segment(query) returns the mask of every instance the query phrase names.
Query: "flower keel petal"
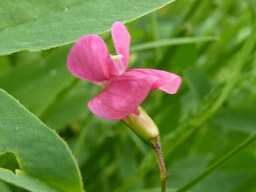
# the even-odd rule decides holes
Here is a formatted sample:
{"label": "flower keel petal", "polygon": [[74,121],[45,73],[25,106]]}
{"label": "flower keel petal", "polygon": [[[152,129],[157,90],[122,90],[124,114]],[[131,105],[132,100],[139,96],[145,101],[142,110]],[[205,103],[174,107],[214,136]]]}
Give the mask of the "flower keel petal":
{"label": "flower keel petal", "polygon": [[101,93],[92,99],[88,104],[89,109],[96,115],[102,118],[110,120],[119,120],[129,115],[135,111],[138,106],[142,103],[147,96],[152,87],[154,82],[148,80],[147,78],[138,76],[135,74],[128,72],[120,76],[114,78],[110,85]]}

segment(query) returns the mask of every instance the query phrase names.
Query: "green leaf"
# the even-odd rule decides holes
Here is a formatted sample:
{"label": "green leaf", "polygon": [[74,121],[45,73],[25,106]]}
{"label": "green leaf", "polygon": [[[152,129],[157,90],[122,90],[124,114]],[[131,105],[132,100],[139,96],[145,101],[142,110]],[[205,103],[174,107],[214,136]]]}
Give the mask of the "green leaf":
{"label": "green leaf", "polygon": [[207,177],[218,168],[222,166],[230,160],[241,151],[247,147],[255,141],[256,141],[256,135],[253,135],[253,136],[243,142],[239,145],[224,156],[212,164],[205,170],[202,172],[196,177],[179,189],[178,188],[177,192],[184,192],[190,189],[194,186],[201,182],[201,181]]}
{"label": "green leaf", "polygon": [[[162,190],[159,188],[143,188],[145,189],[139,189],[133,190],[130,192],[158,192]],[[177,190],[169,188],[168,188],[167,187],[166,192],[174,192]]]}
{"label": "green leaf", "polygon": [[[246,63],[246,59],[250,57],[250,53],[252,52],[256,40],[255,35],[256,27],[256,23],[254,23],[251,33],[248,37],[240,52],[238,52],[237,57],[234,64],[232,65],[232,69],[229,73],[229,77],[224,86],[219,85],[211,90],[209,94],[207,94],[204,100],[200,104],[195,114],[193,114],[183,121],[181,123],[176,132],[171,133],[162,139],[163,152],[165,150],[165,156],[173,155],[175,151],[179,149],[184,142],[189,138],[203,125],[219,110],[229,97],[233,90],[240,80],[243,68]],[[147,155],[141,163],[138,169],[138,173],[133,177],[128,180],[126,184],[119,191],[123,191],[136,181],[136,176],[140,174],[140,178],[150,173],[149,171],[153,164],[149,163],[155,158],[152,153]],[[210,174],[214,171],[227,160],[231,158],[242,149],[247,146],[247,144],[256,138],[255,134],[255,138],[250,139],[247,143],[243,144],[234,150],[231,154],[227,154],[224,159],[223,159],[209,171],[203,173],[197,180],[193,181],[187,185],[185,189],[187,190],[191,188]]]}
{"label": "green leaf", "polygon": [[[90,113],[88,108],[87,107],[87,102],[93,98],[97,93],[99,90],[99,88],[93,84],[89,82],[85,81],[79,81],[72,89],[59,105],[57,106],[49,116],[49,118],[45,121],[47,125],[48,125],[58,131],[62,129],[70,123],[80,119],[84,120],[86,116],[89,112]],[[58,98],[59,102],[60,98]]]}
{"label": "green leaf", "polygon": [[0,182],[0,191],[3,192],[12,192],[10,188],[9,188],[7,184],[1,181]]}
{"label": "green leaf", "polygon": [[236,188],[234,187],[236,186],[248,177],[250,174],[246,173],[227,172],[220,171],[222,172],[218,172],[212,175],[204,181],[197,186],[193,191],[198,192],[206,192],[204,191],[211,192],[217,192],[215,191],[222,192],[233,191],[232,189]]}
{"label": "green leaf", "polygon": [[179,38],[174,38],[158,40],[157,41],[149,42],[133,46],[132,48],[131,46],[131,51],[138,51],[155,48],[158,47],[164,47],[168,46],[179,45],[195,43],[199,43],[213,41],[218,39],[215,37],[177,37]]}
{"label": "green leaf", "polygon": [[0,64],[1,62],[0,69],[0,76],[1,76],[7,72],[7,71],[11,69],[11,65],[10,62],[6,56],[0,56]]}
{"label": "green leaf", "polygon": [[256,120],[255,118],[256,110],[254,107],[250,108],[244,108],[238,107],[240,108],[224,108],[215,118],[215,123],[221,126],[226,129],[232,129],[246,132],[251,133],[256,133]]}
{"label": "green leaf", "polygon": [[[198,57],[197,59],[198,54],[197,52],[196,45],[194,44],[183,44],[174,48],[175,53],[172,57],[171,62],[172,60],[172,66],[176,69],[182,70],[186,69],[190,67],[194,67],[196,64]],[[186,55],[186,57],[183,56]]]}
{"label": "green leaf", "polygon": [[190,69],[189,68],[186,72],[185,70],[185,76],[188,84],[191,90],[196,97],[200,100],[202,100],[210,91],[212,87],[211,83],[209,81],[203,73],[202,73],[198,70],[194,68]]}
{"label": "green leaf", "polygon": [[[69,46],[55,50],[49,57],[43,58],[39,56],[35,60],[29,61],[17,67],[6,74],[0,78],[0,88],[5,90],[16,98],[26,107],[32,112],[37,115],[40,116],[44,111],[53,101],[57,97],[58,93],[70,84],[73,79],[73,77],[67,69],[66,64],[66,56],[69,50]],[[22,59],[18,59],[18,63],[22,62]],[[26,57],[31,57],[31,53],[30,55]]]}
{"label": "green leaf", "polygon": [[116,21],[127,22],[133,20],[159,8],[164,6],[169,3],[173,2],[173,0],[150,0],[144,1],[128,0],[114,0],[110,1],[93,0],[83,1],[79,0],[67,1],[69,0],[61,1],[43,1],[25,0],[21,1],[15,0],[10,1],[0,1],[0,12],[3,16],[0,22],[0,55],[6,54],[23,50],[40,50],[67,44],[74,42],[80,37],[87,34],[95,34],[104,32],[110,29],[111,25]]}
{"label": "green leaf", "polygon": [[76,163],[67,145],[56,133],[46,126],[37,118],[29,112],[12,97],[0,88],[0,155],[8,152],[14,154],[19,164],[20,169],[16,169],[15,175],[10,169],[0,168],[0,179],[5,181],[32,191],[41,192],[83,192],[79,171]]}
{"label": "green leaf", "polygon": [[187,182],[192,178],[202,171],[207,167],[207,160],[205,156],[190,156],[190,157],[182,159],[174,163],[174,165],[168,171],[172,176],[168,182],[168,186],[171,187],[178,188]]}

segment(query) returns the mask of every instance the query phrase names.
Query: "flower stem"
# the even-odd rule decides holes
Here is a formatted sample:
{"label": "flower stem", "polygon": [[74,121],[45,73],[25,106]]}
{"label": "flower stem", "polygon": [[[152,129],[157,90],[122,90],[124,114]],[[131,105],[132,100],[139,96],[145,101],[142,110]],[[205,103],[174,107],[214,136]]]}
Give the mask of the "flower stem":
{"label": "flower stem", "polygon": [[164,160],[162,153],[161,147],[160,136],[158,136],[151,142],[157,158],[159,167],[160,169],[161,176],[162,188],[162,192],[166,192],[167,180],[167,179],[169,175],[170,174],[166,174],[166,170]]}

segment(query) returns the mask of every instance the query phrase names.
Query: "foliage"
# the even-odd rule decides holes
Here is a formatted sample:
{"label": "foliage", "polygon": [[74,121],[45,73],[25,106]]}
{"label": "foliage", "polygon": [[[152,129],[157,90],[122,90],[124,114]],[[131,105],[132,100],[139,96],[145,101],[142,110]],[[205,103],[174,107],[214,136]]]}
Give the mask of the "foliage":
{"label": "foliage", "polygon": [[[143,107],[159,127],[162,140],[163,153],[169,174],[168,192],[190,190],[198,192],[212,191],[225,192],[256,191],[256,159],[255,155],[256,105],[256,56],[255,52],[256,8],[256,0],[237,1],[227,0],[222,1],[178,0],[168,5],[172,1],[115,1],[63,1],[39,2],[27,1],[0,1],[0,10],[1,19],[0,26],[0,73],[0,192],[47,191],[82,191],[82,182],[86,191],[118,192],[131,191],[160,191],[160,179],[155,156],[149,147],[145,144],[121,122],[103,120],[91,114],[85,104],[101,91],[94,84],[74,78],[66,69],[66,59],[71,46],[66,44],[72,43],[81,36],[90,33],[100,33],[110,48],[110,52],[114,53],[111,37],[108,31],[114,21],[119,20],[123,22],[132,21],[126,24],[132,38],[130,61],[130,68],[153,68],[169,71],[180,75],[184,79],[181,88],[176,95],[167,95],[158,90],[144,101]],[[15,8],[10,9],[12,3],[16,3]],[[26,49],[32,50],[37,52],[21,51]],[[92,11],[95,6],[98,11]]]}

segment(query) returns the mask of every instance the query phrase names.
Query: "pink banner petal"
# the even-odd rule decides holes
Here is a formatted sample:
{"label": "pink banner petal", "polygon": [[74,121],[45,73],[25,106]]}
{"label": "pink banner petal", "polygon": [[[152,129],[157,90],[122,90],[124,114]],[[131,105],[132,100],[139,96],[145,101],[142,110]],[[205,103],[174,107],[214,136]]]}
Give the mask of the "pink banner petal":
{"label": "pink banner petal", "polygon": [[145,76],[145,78],[152,79],[150,80],[155,82],[152,88],[152,90],[159,89],[169,94],[175,94],[178,90],[180,86],[182,81],[181,77],[178,76],[172,73],[160,70],[148,69],[133,69],[128,72],[133,72],[131,73],[136,74],[139,76]]}
{"label": "pink banner petal", "polygon": [[97,83],[100,82],[111,79],[114,76],[118,75],[118,72],[112,60],[111,60],[109,52],[102,38],[96,35],[86,35],[78,40],[74,45],[71,50],[68,56],[67,62],[67,66],[71,73],[79,78],[93,82]]}
{"label": "pink banner petal", "polygon": [[155,82],[150,79],[144,77],[146,76],[139,76],[135,73],[127,72],[122,75],[115,77],[109,86],[103,92],[99,94],[91,100],[88,104],[89,109],[96,115],[102,118],[110,120],[119,120],[129,115],[135,111],[138,106],[142,103],[147,96],[152,87]]}
{"label": "pink banner petal", "polygon": [[120,22],[115,22],[112,27],[112,37],[113,41],[117,54],[122,54],[122,58],[121,59],[122,63],[123,71],[126,71],[129,61],[129,53],[131,37],[124,24]]}

